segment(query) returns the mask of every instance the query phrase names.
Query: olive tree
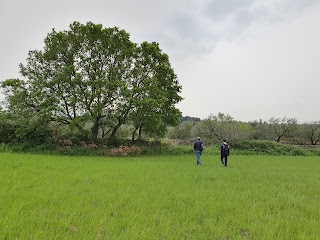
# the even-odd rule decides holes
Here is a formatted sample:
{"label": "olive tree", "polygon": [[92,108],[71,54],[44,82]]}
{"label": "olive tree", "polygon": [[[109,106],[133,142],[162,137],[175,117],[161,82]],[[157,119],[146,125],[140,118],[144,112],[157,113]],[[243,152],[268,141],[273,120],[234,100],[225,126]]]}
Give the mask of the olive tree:
{"label": "olive tree", "polygon": [[276,142],[280,142],[280,140],[286,137],[292,137],[293,134],[297,127],[297,120],[293,118],[288,118],[284,117],[282,118],[273,118],[269,119],[268,124],[269,122],[269,127],[270,133],[271,133],[273,138]]}
{"label": "olive tree", "polygon": [[319,143],[320,141],[320,122],[318,121],[313,121],[315,122],[305,123],[298,126],[298,133],[296,136],[301,144],[308,144],[315,145]]}
{"label": "olive tree", "polygon": [[208,140],[215,141],[219,140],[220,141],[224,139],[228,139],[228,141],[241,140],[248,139],[252,135],[254,131],[253,127],[249,124],[234,120],[230,115],[222,113],[218,113],[217,115],[211,115],[199,123],[195,125],[193,132],[194,135],[198,135],[203,137]]}

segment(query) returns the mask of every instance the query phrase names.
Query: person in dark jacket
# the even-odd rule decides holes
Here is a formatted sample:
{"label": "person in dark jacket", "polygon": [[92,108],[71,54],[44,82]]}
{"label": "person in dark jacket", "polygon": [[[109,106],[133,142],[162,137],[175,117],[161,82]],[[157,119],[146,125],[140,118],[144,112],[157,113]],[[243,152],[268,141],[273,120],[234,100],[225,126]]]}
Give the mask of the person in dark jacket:
{"label": "person in dark jacket", "polygon": [[196,141],[194,143],[194,148],[197,159],[197,163],[196,161],[197,165],[203,166],[202,165],[200,158],[202,153],[202,152],[204,148],[203,142],[201,141],[200,137],[197,137]]}
{"label": "person in dark jacket", "polygon": [[221,157],[220,157],[222,165],[225,165],[223,166],[227,167],[227,163],[228,157],[230,154],[230,150],[227,142],[225,141],[227,140],[223,140],[223,142],[221,146]]}

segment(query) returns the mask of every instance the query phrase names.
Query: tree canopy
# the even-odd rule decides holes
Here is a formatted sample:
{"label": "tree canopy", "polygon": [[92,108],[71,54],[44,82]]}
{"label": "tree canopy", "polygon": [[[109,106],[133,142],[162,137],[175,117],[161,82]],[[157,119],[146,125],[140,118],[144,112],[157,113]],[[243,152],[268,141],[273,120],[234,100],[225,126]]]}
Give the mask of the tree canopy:
{"label": "tree canopy", "polygon": [[75,22],[70,25],[70,29],[58,32],[54,29],[45,37],[43,50],[34,50],[29,52],[25,65],[20,64],[21,73],[24,79],[7,79],[2,84],[10,112],[18,114],[25,113],[25,116],[40,116],[50,122],[74,128],[84,136],[96,141],[100,136],[112,140],[121,125],[130,123],[134,126],[133,133],[133,140],[137,129],[158,135],[163,135],[167,125],[175,125],[179,123],[180,112],[175,106],[181,99],[181,87],[170,63],[168,55],[162,52],[158,43],[154,42],[133,43],[128,33],[116,27],[110,28],[105,28],[100,24]]}

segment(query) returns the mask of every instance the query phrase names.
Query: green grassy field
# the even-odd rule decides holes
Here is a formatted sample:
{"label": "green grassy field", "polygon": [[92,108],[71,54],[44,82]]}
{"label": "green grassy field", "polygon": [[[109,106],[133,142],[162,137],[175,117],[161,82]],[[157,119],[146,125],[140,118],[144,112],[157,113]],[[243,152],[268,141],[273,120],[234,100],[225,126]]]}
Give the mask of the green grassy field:
{"label": "green grassy field", "polygon": [[195,156],[131,157],[112,158],[96,157],[74,157],[0,153],[0,239],[217,239],[320,239],[320,157],[230,156],[229,167],[225,168],[220,165],[218,156],[209,156],[204,154],[202,158],[203,166],[197,168]]}

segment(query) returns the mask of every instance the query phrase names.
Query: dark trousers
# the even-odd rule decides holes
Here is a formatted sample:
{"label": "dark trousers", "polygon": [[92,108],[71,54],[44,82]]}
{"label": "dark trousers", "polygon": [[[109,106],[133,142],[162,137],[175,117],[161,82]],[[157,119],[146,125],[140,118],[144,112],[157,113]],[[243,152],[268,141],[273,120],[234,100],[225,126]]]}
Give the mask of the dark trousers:
{"label": "dark trousers", "polygon": [[228,156],[226,155],[221,155],[221,162],[226,168],[227,166],[227,162]]}

